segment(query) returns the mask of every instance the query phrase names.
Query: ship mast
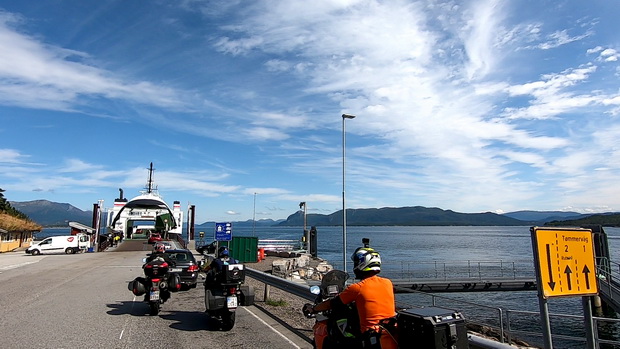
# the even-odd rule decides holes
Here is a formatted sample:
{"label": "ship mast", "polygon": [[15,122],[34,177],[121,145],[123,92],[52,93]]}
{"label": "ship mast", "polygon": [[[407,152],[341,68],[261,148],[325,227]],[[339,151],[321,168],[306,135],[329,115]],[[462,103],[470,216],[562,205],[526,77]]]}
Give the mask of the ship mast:
{"label": "ship mast", "polygon": [[151,161],[149,169],[149,174],[147,184],[147,193],[152,193],[153,189],[153,173],[154,171],[153,164]]}

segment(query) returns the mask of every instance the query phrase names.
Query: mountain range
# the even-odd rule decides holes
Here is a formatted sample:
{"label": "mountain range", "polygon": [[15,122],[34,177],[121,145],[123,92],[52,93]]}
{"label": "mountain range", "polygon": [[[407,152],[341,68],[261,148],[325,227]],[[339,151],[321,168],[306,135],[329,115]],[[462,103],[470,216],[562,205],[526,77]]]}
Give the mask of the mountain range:
{"label": "mountain range", "polygon": [[[574,223],[592,216],[592,214],[582,214],[575,212],[553,211],[518,211],[501,214],[488,212],[484,213],[461,213],[450,210],[413,206],[414,207],[347,209],[347,225],[356,226],[388,226],[392,225],[411,226],[513,226],[536,225],[542,225],[552,222],[570,221]],[[83,211],[67,203],[58,203],[45,200],[37,200],[22,202],[10,201],[12,206],[29,217],[33,221],[45,227],[52,227],[67,226],[68,222],[73,221],[88,225],[92,224],[93,215],[92,211]],[[276,220],[266,219],[254,221],[250,220],[232,222],[237,226],[303,226],[304,218],[302,210],[289,215],[286,220]],[[306,214],[307,226],[331,226],[342,225],[342,210],[327,215],[319,214]],[[601,215],[608,217],[603,220],[613,221],[614,212]],[[215,222],[208,221],[195,226],[207,226],[213,226]]]}

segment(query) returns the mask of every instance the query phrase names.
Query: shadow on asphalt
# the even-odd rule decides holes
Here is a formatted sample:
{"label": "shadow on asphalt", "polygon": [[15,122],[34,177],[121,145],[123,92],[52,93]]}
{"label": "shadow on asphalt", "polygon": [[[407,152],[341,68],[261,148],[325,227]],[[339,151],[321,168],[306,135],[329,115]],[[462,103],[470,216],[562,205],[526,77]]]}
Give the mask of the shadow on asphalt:
{"label": "shadow on asphalt", "polygon": [[160,314],[161,318],[166,320],[175,321],[174,323],[170,324],[170,328],[185,331],[199,331],[203,330],[214,331],[219,331],[221,326],[220,322],[216,319],[209,317],[205,312],[191,311],[175,311],[164,314]]}
{"label": "shadow on asphalt", "polygon": [[149,308],[147,304],[141,301],[123,301],[113,304],[107,304],[107,307],[111,309],[106,313],[109,315],[123,315],[127,314],[135,316],[147,316],[149,312]]}

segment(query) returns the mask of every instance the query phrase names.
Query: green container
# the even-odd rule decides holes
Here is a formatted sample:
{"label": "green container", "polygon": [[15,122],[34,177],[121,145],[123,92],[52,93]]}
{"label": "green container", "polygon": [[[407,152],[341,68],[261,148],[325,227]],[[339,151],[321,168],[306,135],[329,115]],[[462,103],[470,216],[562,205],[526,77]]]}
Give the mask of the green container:
{"label": "green container", "polygon": [[229,244],[228,244],[230,252],[232,258],[238,259],[240,263],[256,263],[258,260],[258,237],[233,237]]}

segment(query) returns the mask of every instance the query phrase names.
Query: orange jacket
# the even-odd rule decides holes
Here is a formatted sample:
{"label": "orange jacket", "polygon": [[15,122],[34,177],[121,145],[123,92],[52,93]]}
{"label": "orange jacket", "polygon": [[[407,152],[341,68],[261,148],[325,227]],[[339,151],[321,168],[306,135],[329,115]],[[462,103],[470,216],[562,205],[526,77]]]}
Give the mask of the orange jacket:
{"label": "orange jacket", "polygon": [[380,320],[390,318],[395,316],[395,301],[392,282],[388,279],[374,275],[350,286],[340,293],[339,298],[345,305],[355,301],[360,320],[360,328],[362,333],[376,326]]}

